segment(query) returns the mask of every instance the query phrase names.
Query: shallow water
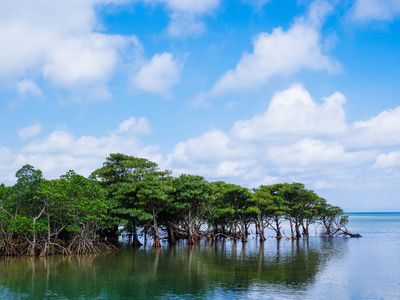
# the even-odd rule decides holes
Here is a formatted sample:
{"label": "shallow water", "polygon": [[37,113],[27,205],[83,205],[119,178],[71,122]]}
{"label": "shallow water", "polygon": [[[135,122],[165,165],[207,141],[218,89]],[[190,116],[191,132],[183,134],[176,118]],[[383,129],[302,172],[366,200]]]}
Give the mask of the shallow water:
{"label": "shallow water", "polygon": [[0,299],[393,299],[400,299],[400,213],[382,214],[349,214],[350,220],[349,227],[352,231],[361,233],[363,238],[323,238],[316,236],[297,241],[268,239],[263,245],[253,238],[246,244],[229,241],[210,244],[203,242],[190,248],[183,243],[170,248],[166,244],[159,250],[154,250],[150,247],[142,247],[138,250],[121,249],[118,253],[67,257],[58,256],[45,258],[0,258]]}

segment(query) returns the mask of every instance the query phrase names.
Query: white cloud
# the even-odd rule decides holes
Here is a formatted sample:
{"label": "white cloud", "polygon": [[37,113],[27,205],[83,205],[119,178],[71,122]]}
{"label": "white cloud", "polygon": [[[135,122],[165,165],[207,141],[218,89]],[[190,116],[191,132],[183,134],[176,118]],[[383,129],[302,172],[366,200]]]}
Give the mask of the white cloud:
{"label": "white cloud", "polygon": [[46,57],[46,63],[42,66],[43,77],[48,80],[59,86],[70,88],[92,83],[92,82],[103,83],[109,79],[118,60],[118,50],[127,46],[128,40],[121,36],[116,35],[112,36],[108,36],[103,34],[92,33],[82,37],[74,37],[64,38],[62,42],[50,45]]}
{"label": "white cloud", "polygon": [[40,88],[34,83],[30,80],[29,79],[25,79],[18,82],[17,87],[18,92],[21,94],[30,94],[34,96],[43,97],[43,94]]}
{"label": "white cloud", "polygon": [[336,142],[329,143],[319,140],[308,139],[303,139],[292,145],[288,146],[273,146],[267,154],[268,159],[279,165],[293,167],[318,166],[322,168],[327,165],[332,165],[336,164],[349,166],[352,165],[357,165],[371,160],[373,153],[361,152],[347,152],[344,147]]}
{"label": "white cloud", "polygon": [[37,135],[42,131],[42,127],[40,123],[37,120],[34,125],[28,127],[22,128],[19,131],[18,129],[18,134],[21,139],[24,140],[30,138],[31,138]]}
{"label": "white cloud", "polygon": [[145,135],[150,133],[151,132],[151,128],[147,118],[141,118],[137,119],[133,117],[132,117],[127,120],[126,120],[119,124],[119,132],[128,132],[139,135]]}
{"label": "white cloud", "polygon": [[[111,77],[123,51],[139,47],[137,38],[99,33],[100,25],[96,15],[96,6],[118,1],[107,0],[61,1],[42,0],[38,1],[17,0],[3,2],[0,14],[0,68],[0,78],[5,79],[17,80],[21,77],[30,80],[27,76],[34,78],[41,77],[59,87],[72,90],[78,89],[88,91],[102,85],[103,94],[106,98],[109,94],[106,88],[106,83]],[[39,89],[31,84],[27,86],[28,80],[19,84],[18,89],[38,93]]]}
{"label": "white cloud", "polygon": [[[249,120],[238,120],[229,131],[213,130],[179,143],[167,158],[167,168],[177,172],[201,174],[210,180],[225,180],[250,187],[281,182],[304,182],[308,188],[317,189],[317,193],[321,192],[321,196],[332,195],[334,204],[352,208],[351,199],[347,204],[340,195],[350,193],[354,196],[354,191],[368,190],[372,192],[386,186],[395,186],[395,182],[399,180],[400,173],[390,169],[400,165],[400,151],[378,155],[383,152],[381,147],[392,141],[391,145],[399,147],[400,143],[397,127],[398,108],[384,112],[369,120],[356,122],[352,124],[346,123],[346,115],[343,106],[346,101],[344,94],[336,92],[319,103],[315,102],[308,91],[298,83],[290,88],[274,95],[266,112],[255,116]],[[365,203],[365,207],[374,207],[374,203]],[[332,192],[340,189],[342,193]]]}
{"label": "white cloud", "polygon": [[247,3],[247,4],[252,6],[253,7],[257,10],[261,10],[263,6],[271,1],[272,0],[242,0],[242,2]]}
{"label": "white cloud", "polygon": [[314,102],[307,90],[299,84],[294,84],[291,88],[275,94],[271,101],[267,111],[263,114],[256,116],[249,120],[242,120],[235,123],[232,130],[232,134],[242,139],[258,139],[260,140],[269,139],[273,136],[287,138],[289,133],[298,136],[312,136],[321,135],[326,136],[343,134],[346,130],[345,113],[342,107],[346,100],[343,94],[337,92],[329,97],[323,98],[324,103],[320,105]]}
{"label": "white cloud", "polygon": [[[30,164],[43,171],[45,177],[49,179],[58,177],[71,169],[82,175],[87,176],[96,169],[100,167],[110,153],[122,153],[139,157],[145,157],[155,162],[162,163],[163,159],[159,152],[159,147],[156,145],[144,145],[138,136],[139,134],[147,134],[150,126],[145,118],[131,118],[120,123],[118,130],[111,131],[110,133],[99,137],[91,136],[86,136],[76,137],[65,129],[55,131],[42,139],[34,139],[29,142],[20,149],[12,149],[4,147],[0,145],[0,175],[5,183],[10,184],[15,181],[14,173],[25,164]],[[26,129],[26,134],[30,130]]]}
{"label": "white cloud", "polygon": [[170,168],[172,167],[179,172],[188,173],[196,173],[214,178],[217,177],[234,177],[243,174],[248,167],[255,162],[251,158],[251,148],[238,145],[231,141],[230,137],[221,130],[213,130],[202,135],[177,144],[171,154],[167,155],[167,167]]}
{"label": "white cloud", "polygon": [[169,8],[174,11],[178,11],[184,13],[194,14],[198,14],[198,15],[207,13],[218,7],[219,5],[220,0],[204,0],[200,1],[196,0],[187,0],[183,1],[179,0],[157,0],[155,1],[160,1],[166,3]]}
{"label": "white cloud", "polygon": [[[147,119],[132,117],[119,123],[116,128],[101,136],[84,136],[76,137],[65,128],[55,131],[43,138],[36,138],[27,142],[21,149],[13,149],[0,146],[0,175],[6,183],[15,182],[14,174],[22,165],[29,163],[42,170],[46,178],[57,178],[70,169],[86,176],[101,165],[110,153],[119,152],[141,157],[145,157],[160,164],[161,168],[173,170],[174,174],[187,173],[203,175],[209,180],[223,180],[249,187],[256,187],[262,184],[299,181],[314,189],[324,197],[335,189],[339,189],[345,193],[355,191],[380,189],[384,186],[397,186],[400,174],[396,171],[400,163],[400,151],[394,150],[386,154],[377,155],[384,152],[379,139],[372,139],[370,144],[361,147],[357,150],[342,141],[356,139],[362,130],[379,132],[387,141],[398,138],[398,131],[390,131],[391,127],[395,127],[399,108],[384,112],[369,120],[346,124],[342,106],[345,100],[342,94],[336,93],[326,98],[322,104],[315,103],[308,92],[300,85],[296,84],[287,90],[276,94],[273,98],[266,112],[247,121],[237,121],[230,131],[212,130],[193,138],[177,143],[172,152],[164,156],[160,154],[160,148],[155,145],[144,145],[139,135],[150,133],[150,126]],[[262,129],[263,124],[273,124],[269,117],[276,122],[277,129],[266,130]],[[336,194],[336,198],[331,201],[337,205],[347,204]],[[301,118],[291,114],[296,109]],[[391,147],[400,146],[398,139]],[[275,138],[278,134],[283,138]],[[261,139],[256,137],[262,135]]]}
{"label": "white cloud", "polygon": [[133,83],[135,88],[143,90],[147,92],[155,93],[165,97],[170,97],[172,94],[170,90],[173,86],[179,82],[180,78],[180,67],[178,63],[173,58],[172,53],[163,53],[154,55],[152,59],[139,70],[133,79]]}
{"label": "white cloud", "polygon": [[328,173],[324,169],[345,169],[357,167],[367,163],[372,163],[376,156],[376,151],[349,151],[341,142],[341,137],[347,135],[351,126],[346,123],[343,105],[346,101],[345,96],[338,92],[328,97],[323,98],[323,104],[317,104],[306,89],[299,84],[295,84],[291,88],[275,94],[266,112],[247,120],[240,120],[235,123],[229,133],[218,130],[212,130],[198,137],[192,138],[178,144],[168,158],[171,169],[178,169],[184,172],[199,172],[203,175],[215,178],[222,176],[233,178],[239,178],[253,186],[267,182],[274,182],[283,174],[294,174],[302,176],[311,170],[318,173]]}
{"label": "white cloud", "polygon": [[241,179],[242,183],[250,184],[250,187],[258,187],[261,185],[269,185],[277,183],[282,182],[281,178],[278,176],[269,176],[265,169],[265,166],[259,164],[258,166],[253,166],[247,170],[243,177]]}
{"label": "white cloud", "polygon": [[168,27],[168,34],[175,37],[185,37],[191,35],[200,35],[205,29],[205,24],[201,20],[203,16],[212,12],[219,6],[220,0],[201,0],[203,1],[193,0],[142,0],[147,3],[163,3],[171,13],[171,21]]}
{"label": "white cloud", "polygon": [[326,15],[332,10],[332,6],[324,2],[317,1],[311,5],[307,18],[298,18],[289,30],[285,31],[281,28],[276,28],[270,33],[261,33],[253,41],[253,53],[244,53],[234,69],[227,71],[215,84],[210,91],[199,94],[195,101],[195,105],[200,105],[209,98],[215,97],[230,91],[241,90],[246,90],[259,87],[267,82],[272,76],[281,75],[291,75],[303,69],[334,72],[340,70],[341,66],[336,60],[324,54],[321,49],[321,40],[320,27]]}
{"label": "white cloud", "polygon": [[178,143],[170,156],[177,161],[183,162],[187,162],[194,157],[202,161],[206,161],[210,158],[214,159],[231,158],[236,156],[241,155],[242,151],[248,152],[244,149],[239,149],[232,146],[229,136],[220,130],[214,130],[205,133],[201,136],[189,139],[185,142]]}
{"label": "white cloud", "polygon": [[352,19],[358,22],[365,22],[373,20],[389,21],[394,19],[400,15],[400,0],[358,0],[354,3],[351,15]]}
{"label": "white cloud", "polygon": [[8,184],[6,183],[14,182],[15,176],[14,176],[16,172],[19,168],[23,166],[20,162],[18,155],[11,149],[0,145],[0,177],[2,178],[2,182],[0,184],[3,183]]}
{"label": "white cloud", "polygon": [[400,167],[400,151],[394,151],[387,154],[380,154],[377,158],[375,163],[373,167],[376,169],[380,169],[382,168],[386,169],[387,168]]}
{"label": "white cloud", "polygon": [[323,190],[332,189],[334,187],[333,184],[328,182],[324,180],[320,181],[316,181],[312,186],[312,189],[316,189]]}
{"label": "white cloud", "polygon": [[169,35],[177,37],[183,37],[191,35],[199,35],[205,31],[205,26],[204,22],[198,20],[198,18],[190,14],[178,13],[174,13],[171,17],[171,21],[168,27],[168,31]]}
{"label": "white cloud", "polygon": [[33,141],[23,148],[23,152],[28,153],[57,153],[67,151],[71,151],[75,150],[74,147],[74,140],[72,135],[65,131],[54,131],[49,136],[42,140],[38,139]]}
{"label": "white cloud", "polygon": [[334,7],[333,6],[332,1],[322,0],[314,0],[310,5],[308,9],[308,14],[306,20],[305,18],[301,18],[297,21],[301,23],[305,22],[305,23],[318,28],[322,26],[325,21],[325,19],[329,14],[333,12]]}
{"label": "white cloud", "polygon": [[399,106],[391,110],[384,111],[377,116],[370,119],[366,121],[357,121],[352,124],[353,130],[353,139],[348,142],[354,146],[363,147],[374,147],[379,146],[400,145],[400,106]]}

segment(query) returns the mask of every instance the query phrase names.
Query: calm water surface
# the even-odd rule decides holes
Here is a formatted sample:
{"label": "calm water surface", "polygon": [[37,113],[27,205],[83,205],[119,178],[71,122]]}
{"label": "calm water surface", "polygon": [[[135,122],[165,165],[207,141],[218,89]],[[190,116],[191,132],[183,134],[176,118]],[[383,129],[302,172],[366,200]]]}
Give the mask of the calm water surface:
{"label": "calm water surface", "polygon": [[302,239],[298,241],[268,239],[264,244],[260,244],[255,238],[246,244],[229,241],[210,244],[204,242],[189,248],[183,243],[170,248],[165,244],[162,249],[156,251],[149,247],[143,247],[138,250],[124,249],[114,254],[107,254],[65,257],[60,256],[44,258],[0,258],[0,299],[400,299],[400,213],[380,213],[364,214],[349,214],[350,220],[349,229],[362,234],[363,238],[330,238],[310,237],[308,241]]}

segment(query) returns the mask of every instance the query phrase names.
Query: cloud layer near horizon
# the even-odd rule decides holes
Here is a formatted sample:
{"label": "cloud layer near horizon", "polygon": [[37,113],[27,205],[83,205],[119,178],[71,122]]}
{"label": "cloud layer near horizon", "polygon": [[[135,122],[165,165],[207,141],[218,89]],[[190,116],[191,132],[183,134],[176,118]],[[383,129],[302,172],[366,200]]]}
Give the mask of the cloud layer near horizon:
{"label": "cloud layer near horizon", "polygon": [[[87,176],[100,165],[110,153],[119,152],[148,158],[173,171],[176,176],[181,172],[200,174],[211,180],[221,179],[251,187],[282,181],[300,181],[322,193],[329,193],[346,204],[343,191],[359,193],[348,197],[353,204],[374,206],[373,199],[381,199],[389,209],[394,200],[380,195],[399,193],[400,165],[400,107],[398,103],[398,42],[396,38],[400,13],[400,1],[355,0],[349,3],[325,0],[282,2],[267,0],[248,1],[194,0],[102,0],[40,1],[15,0],[2,3],[0,14],[0,91],[3,108],[0,112],[2,127],[0,147],[0,174],[2,181],[8,184],[15,182],[14,174],[22,165],[29,163],[42,170],[47,178],[57,178],[70,169]],[[209,107],[213,103],[212,110],[195,110],[190,104]]]}
{"label": "cloud layer near horizon", "polygon": [[130,155],[146,157],[159,163],[160,167],[174,170],[174,174],[191,173],[202,175],[211,180],[225,179],[251,187],[283,181],[302,181],[317,189],[331,188],[343,188],[350,179],[354,183],[354,177],[358,177],[359,184],[377,172],[386,172],[392,168],[400,165],[400,156],[398,151],[385,153],[385,146],[400,145],[399,107],[383,112],[368,120],[346,123],[346,117],[343,105],[346,101],[345,96],[338,92],[324,99],[321,104],[317,103],[302,85],[295,84],[289,89],[276,93],[270,102],[267,110],[248,120],[238,120],[228,132],[217,129],[206,132],[199,136],[178,143],[171,153],[164,154],[158,145],[145,145],[139,136],[151,133],[150,125],[147,119],[133,117],[120,123],[117,129],[101,137],[87,136],[76,137],[67,130],[57,130],[43,138],[35,138],[42,126],[38,123],[20,130],[22,138],[28,139],[20,149],[10,149],[4,146],[0,147],[1,157],[8,158],[0,163],[0,174],[9,184],[15,180],[10,175],[24,164],[29,163],[43,170],[45,175],[51,178],[57,178],[71,168],[86,176],[99,167],[110,153],[120,152]]}

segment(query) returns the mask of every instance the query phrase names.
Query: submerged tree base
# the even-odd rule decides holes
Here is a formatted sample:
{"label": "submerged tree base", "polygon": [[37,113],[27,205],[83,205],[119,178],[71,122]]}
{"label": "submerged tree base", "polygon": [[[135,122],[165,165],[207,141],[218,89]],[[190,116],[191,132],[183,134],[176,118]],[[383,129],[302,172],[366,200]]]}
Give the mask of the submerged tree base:
{"label": "submerged tree base", "polygon": [[60,240],[55,240],[50,242],[44,241],[40,241],[33,243],[30,241],[22,239],[14,239],[11,241],[0,241],[0,256],[9,256],[13,257],[20,256],[40,256],[61,255],[90,254],[102,252],[113,252],[118,251],[118,248],[107,241],[93,240],[86,237],[76,237],[67,243]]}
{"label": "submerged tree base", "polygon": [[155,248],[161,248],[161,246],[162,246],[159,238],[158,238],[154,240],[152,247]]}

